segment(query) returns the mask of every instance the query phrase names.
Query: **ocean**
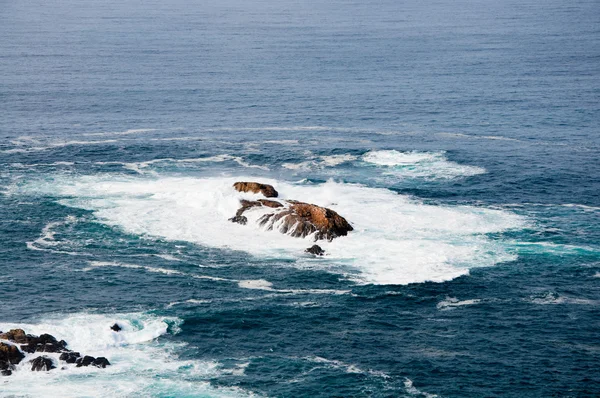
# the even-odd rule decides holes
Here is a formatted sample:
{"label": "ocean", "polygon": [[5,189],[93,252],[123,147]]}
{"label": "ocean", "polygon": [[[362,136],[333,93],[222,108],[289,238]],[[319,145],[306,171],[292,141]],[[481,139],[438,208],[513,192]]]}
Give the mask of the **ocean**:
{"label": "ocean", "polygon": [[[32,373],[24,360],[10,376],[0,376],[0,397],[596,397],[600,392],[600,6],[595,0],[354,1],[156,1],[50,2],[35,0],[2,3],[0,15],[0,331],[19,327],[32,334],[51,333],[74,350],[109,359],[108,368],[80,368],[62,363],[52,354],[58,369]],[[329,207],[347,219],[355,229],[346,236],[318,243],[327,253],[320,258],[304,252],[313,239],[291,237],[257,224],[262,209],[249,211],[246,226],[230,222],[241,200],[261,197],[232,189],[235,181],[255,181],[273,185],[282,197]],[[124,329],[118,333],[109,328],[116,322]]]}

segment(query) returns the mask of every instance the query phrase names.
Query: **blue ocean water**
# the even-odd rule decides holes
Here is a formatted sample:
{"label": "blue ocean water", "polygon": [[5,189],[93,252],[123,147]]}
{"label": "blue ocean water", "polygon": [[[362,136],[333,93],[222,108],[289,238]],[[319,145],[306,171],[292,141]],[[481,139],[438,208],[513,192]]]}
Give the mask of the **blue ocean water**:
{"label": "blue ocean water", "polygon": [[[0,396],[311,397],[591,397],[600,395],[600,139],[600,7],[597,1],[356,1],[176,1],[32,2],[2,2],[0,19],[0,330],[22,326],[28,333],[51,333],[68,341],[72,349],[109,358],[113,366],[105,369],[59,369],[40,374],[21,368],[0,380]],[[332,208],[347,218],[356,229],[348,236],[321,244],[328,254],[318,259],[302,253],[313,242],[263,230],[251,220],[246,227],[228,222],[243,196],[230,187],[237,180],[255,180],[273,184],[284,198],[308,201]],[[117,334],[108,328],[117,321],[124,329]]]}

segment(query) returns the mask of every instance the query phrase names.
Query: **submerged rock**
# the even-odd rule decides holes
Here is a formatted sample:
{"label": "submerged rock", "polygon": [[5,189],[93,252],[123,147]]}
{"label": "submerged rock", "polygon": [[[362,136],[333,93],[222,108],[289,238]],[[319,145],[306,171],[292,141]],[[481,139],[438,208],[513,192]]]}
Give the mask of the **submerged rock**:
{"label": "submerged rock", "polygon": [[318,256],[322,256],[326,253],[325,252],[319,245],[314,245],[311,247],[306,249],[305,252]]}
{"label": "submerged rock", "polygon": [[30,361],[32,365],[31,370],[34,371],[48,371],[56,368],[53,363],[52,359],[48,357],[44,356],[40,356]]}
{"label": "submerged rock", "polygon": [[118,332],[123,329],[116,323],[114,324],[109,328],[116,332]]}
{"label": "submerged rock", "polygon": [[233,217],[227,220],[229,220],[229,221],[243,225],[246,225],[248,220],[247,221],[247,217],[241,215],[237,215]]}
{"label": "submerged rock", "polygon": [[233,186],[237,191],[242,192],[246,192],[259,193],[263,194],[266,198],[273,197],[278,197],[278,193],[273,186],[267,184],[263,184],[255,182],[236,182]]}
{"label": "submerged rock", "polygon": [[267,214],[261,217],[259,221],[261,226],[265,226],[269,229],[277,228],[281,232],[296,237],[305,237],[314,233],[314,240],[326,239],[330,241],[339,236],[346,236],[353,228],[346,219],[333,210],[315,205],[291,200],[286,202],[290,205],[284,208],[279,212]]}

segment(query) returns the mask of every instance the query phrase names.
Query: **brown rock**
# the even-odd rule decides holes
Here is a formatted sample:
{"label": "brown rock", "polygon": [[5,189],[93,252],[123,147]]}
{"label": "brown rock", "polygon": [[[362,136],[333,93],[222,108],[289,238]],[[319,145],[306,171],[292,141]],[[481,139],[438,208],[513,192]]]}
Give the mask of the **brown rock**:
{"label": "brown rock", "polygon": [[0,371],[3,371],[2,375],[11,375],[11,370],[15,367],[12,365],[20,363],[24,356],[17,347],[17,346],[9,344],[4,343],[0,343]]}
{"label": "brown rock", "polygon": [[284,205],[277,201],[265,199],[260,199],[256,201],[243,200],[240,200],[241,207],[237,211],[235,216],[229,219],[229,221],[243,225],[246,225],[248,219],[242,214],[247,210],[254,207],[260,207],[264,206],[272,208],[284,207],[282,206]]}
{"label": "brown rock", "polygon": [[255,182],[236,182],[233,186],[237,191],[241,192],[245,192],[262,193],[266,198],[273,197],[278,197],[278,193],[273,186],[267,184],[263,184]]}
{"label": "brown rock", "polygon": [[258,202],[264,206],[272,208],[278,208],[283,207],[283,204],[277,201],[265,199],[259,199]]}
{"label": "brown rock", "polygon": [[28,337],[22,329],[12,329],[7,332],[3,333],[0,333],[0,339],[3,339],[15,342],[20,344],[24,344],[28,343]]}
{"label": "brown rock", "polygon": [[288,201],[289,206],[276,213],[266,214],[259,221],[260,225],[265,225],[270,229],[277,227],[280,232],[288,234],[295,237],[305,237],[314,233],[315,241],[321,239],[326,239],[330,241],[335,238],[341,236],[346,236],[348,232],[353,230],[352,226],[341,216],[333,210],[315,205],[296,201]]}

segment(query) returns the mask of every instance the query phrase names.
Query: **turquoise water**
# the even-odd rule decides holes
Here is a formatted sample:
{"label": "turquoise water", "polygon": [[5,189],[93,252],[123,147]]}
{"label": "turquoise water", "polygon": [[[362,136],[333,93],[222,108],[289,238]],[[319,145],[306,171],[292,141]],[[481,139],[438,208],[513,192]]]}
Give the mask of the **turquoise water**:
{"label": "turquoise water", "polygon": [[[106,369],[64,369],[36,375],[23,368],[0,380],[0,396],[107,396],[431,397],[532,396],[590,397],[599,395],[600,327],[600,183],[598,3],[594,2],[391,2],[264,2],[105,2],[98,4],[27,2],[4,4],[0,19],[0,331],[19,326],[32,333],[51,332],[78,351],[107,357],[113,365]],[[302,253],[313,242],[263,230],[251,220],[246,227],[228,222],[243,196],[230,187],[238,179],[272,183],[283,197],[329,206],[350,220],[355,230],[348,236],[321,244],[328,255],[317,259]],[[107,328],[116,321],[125,328],[118,335]]]}

